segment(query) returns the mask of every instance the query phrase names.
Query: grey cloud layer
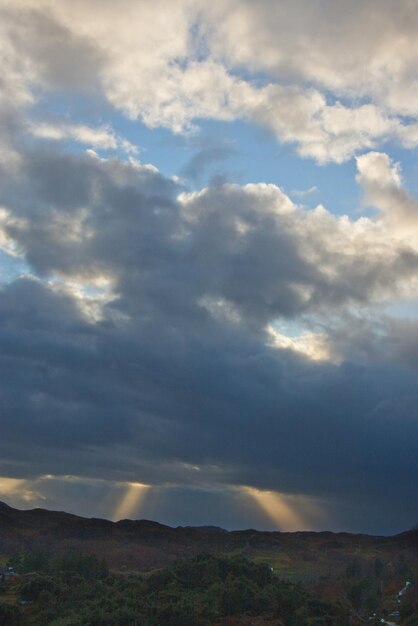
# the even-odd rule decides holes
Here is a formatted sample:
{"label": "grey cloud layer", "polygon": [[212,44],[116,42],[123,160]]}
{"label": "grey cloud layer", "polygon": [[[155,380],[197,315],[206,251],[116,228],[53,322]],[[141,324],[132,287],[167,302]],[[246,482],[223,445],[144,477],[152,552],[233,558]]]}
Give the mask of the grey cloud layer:
{"label": "grey cloud layer", "polygon": [[[332,498],[365,498],[409,503],[415,488],[417,419],[416,373],[397,366],[335,366],[309,363],[284,352],[270,351],[257,342],[218,327],[201,329],[199,335],[186,328],[169,329],[153,323],[125,332],[80,324],[78,316],[69,324],[68,302],[51,305],[50,294],[45,293],[50,323],[28,321],[26,329],[9,291],[4,293],[3,309],[11,310],[18,336],[3,321],[1,334],[2,416],[1,470],[5,475],[75,474],[114,480],[133,480],[154,484],[202,485],[249,484],[260,488]],[[39,296],[35,305],[30,298],[31,284],[21,284],[25,311],[34,311],[41,318]],[[186,467],[184,463],[201,467],[197,476]],[[58,330],[57,316],[59,310],[66,312]],[[210,469],[214,464],[219,470],[214,476]]]}
{"label": "grey cloud layer", "polygon": [[[3,205],[12,209],[2,217],[3,234],[14,242],[37,272],[95,279],[103,275],[113,281],[118,298],[110,307],[135,316],[160,314],[169,305],[172,316],[187,314],[200,320],[210,313],[241,318],[260,327],[281,315],[292,315],[355,303],[367,303],[410,285],[417,278],[418,258],[414,236],[404,236],[404,211],[389,210],[389,221],[362,218],[353,222],[346,217],[336,218],[321,207],[310,213],[300,209],[276,186],[263,184],[242,186],[225,184],[190,194],[180,193],[177,185],[146,166],[42,151],[26,154],[14,185],[9,176],[3,187]],[[379,195],[390,202],[393,190],[384,185]],[[363,163],[362,180],[367,184],[367,169]],[[401,229],[399,238],[394,231],[393,224]],[[391,205],[401,206],[396,195]],[[396,187],[398,196],[404,192]]]}
{"label": "grey cloud layer", "polygon": [[[313,361],[298,353],[272,346],[268,328],[278,320],[308,314],[323,317],[394,294],[418,276],[417,254],[410,240],[387,233],[384,218],[351,220],[334,218],[322,208],[306,214],[273,185],[224,185],[189,194],[147,166],[39,150],[22,154],[19,174],[4,181],[2,229],[43,279],[21,278],[0,290],[2,436],[0,474],[78,474],[161,484],[248,484],[263,488],[328,497],[340,494],[378,498],[410,498],[417,466],[413,443],[417,434],[416,364],[407,349],[384,351],[373,364],[373,351],[364,365]],[[341,335],[333,340],[342,355],[351,344]],[[100,300],[100,279],[112,292]],[[186,467],[202,467],[197,479]]]}
{"label": "grey cloud layer", "polygon": [[[0,109],[0,248],[25,260],[32,272],[0,288],[0,475],[37,479],[44,474],[77,474],[92,481],[138,481],[177,491],[185,503],[193,490],[207,489],[200,502],[214,502],[210,489],[232,493],[241,485],[324,498],[358,523],[368,501],[379,511],[410,507],[402,518],[416,522],[411,504],[415,492],[417,419],[417,321],[392,318],[373,307],[418,293],[417,201],[403,188],[400,168],[384,152],[359,153],[391,138],[410,148],[418,143],[416,112],[416,8],[413,2],[369,1],[365,4],[310,2],[285,3],[230,1],[215,5],[204,2],[100,2],[89,0],[55,3],[27,0],[17,3],[2,2],[0,50],[2,65]],[[102,159],[91,150],[82,155],[51,143],[69,141],[134,154],[135,147],[102,122],[95,128],[45,110],[39,98],[72,93],[103,111],[109,104],[131,118],[187,133],[199,119],[256,121],[272,129],[280,141],[295,143],[301,155],[341,162],[357,153],[357,177],[374,217],[335,217],[321,205],[311,212],[293,203],[276,185],[216,184],[190,194],[181,184],[134,160]],[[207,144],[183,172],[195,180],[215,160],[228,156],[228,148]],[[335,28],[324,30],[323,12],[331,16]],[[348,500],[356,502],[352,518],[347,513]],[[294,325],[296,337],[286,335],[286,324]],[[385,530],[401,530],[395,519]]]}

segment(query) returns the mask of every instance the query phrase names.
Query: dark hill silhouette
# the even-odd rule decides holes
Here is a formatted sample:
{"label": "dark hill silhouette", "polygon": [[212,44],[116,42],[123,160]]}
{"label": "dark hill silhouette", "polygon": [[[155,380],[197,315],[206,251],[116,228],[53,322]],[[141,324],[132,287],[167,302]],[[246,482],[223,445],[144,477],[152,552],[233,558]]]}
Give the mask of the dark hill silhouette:
{"label": "dark hill silhouette", "polygon": [[111,567],[146,571],[167,565],[179,557],[190,557],[202,552],[218,554],[240,552],[252,558],[262,559],[282,569],[284,574],[317,577],[333,568],[340,570],[346,566],[347,561],[357,555],[374,558],[380,555],[385,559],[397,559],[401,553],[408,561],[418,557],[418,531],[412,530],[390,537],[358,534],[323,532],[265,532],[252,529],[232,531],[210,526],[194,527],[172,527],[148,520],[122,520],[117,522],[96,518],[86,518],[60,511],[50,511],[45,509],[17,510],[0,501],[0,554],[6,555],[21,549],[41,549],[59,555],[70,551],[88,552],[107,559]]}

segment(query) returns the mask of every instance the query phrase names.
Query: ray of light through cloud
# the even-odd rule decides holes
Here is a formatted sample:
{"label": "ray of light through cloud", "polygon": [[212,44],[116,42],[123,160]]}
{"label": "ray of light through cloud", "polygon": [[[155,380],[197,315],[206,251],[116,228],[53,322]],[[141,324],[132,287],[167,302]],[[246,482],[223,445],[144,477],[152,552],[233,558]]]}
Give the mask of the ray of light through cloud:
{"label": "ray of light through cloud", "polygon": [[318,523],[323,525],[327,525],[327,517],[318,504],[309,499],[302,496],[294,496],[273,491],[267,490],[262,490],[250,487],[244,487],[243,490],[246,495],[250,496],[261,509],[271,520],[278,530],[283,531],[311,530],[318,527]]}
{"label": "ray of light through cloud", "polygon": [[141,517],[141,510],[147,495],[150,486],[139,483],[129,483],[126,487],[125,493],[123,494],[112,515],[113,519],[117,520],[135,517],[136,519]]}

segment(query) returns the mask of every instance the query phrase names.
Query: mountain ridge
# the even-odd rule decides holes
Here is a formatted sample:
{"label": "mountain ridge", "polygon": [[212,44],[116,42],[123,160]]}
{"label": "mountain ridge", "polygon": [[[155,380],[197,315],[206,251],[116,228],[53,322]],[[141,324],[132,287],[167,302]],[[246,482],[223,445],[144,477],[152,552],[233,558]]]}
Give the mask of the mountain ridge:
{"label": "mountain ridge", "polygon": [[195,532],[216,535],[256,534],[270,536],[282,536],[305,537],[309,536],[324,537],[330,536],[337,537],[364,537],[378,539],[383,541],[403,538],[418,538],[418,529],[408,529],[392,535],[387,535],[364,533],[351,533],[347,531],[337,531],[323,530],[319,531],[303,530],[299,531],[263,530],[252,528],[246,528],[230,530],[218,526],[208,525],[171,526],[154,520],[125,518],[115,521],[99,517],[90,517],[59,510],[52,510],[40,507],[29,509],[17,509],[0,500],[0,525],[6,518],[16,523],[29,526],[42,522],[47,522],[50,527],[53,523],[72,524],[108,528],[138,529],[185,533]]}

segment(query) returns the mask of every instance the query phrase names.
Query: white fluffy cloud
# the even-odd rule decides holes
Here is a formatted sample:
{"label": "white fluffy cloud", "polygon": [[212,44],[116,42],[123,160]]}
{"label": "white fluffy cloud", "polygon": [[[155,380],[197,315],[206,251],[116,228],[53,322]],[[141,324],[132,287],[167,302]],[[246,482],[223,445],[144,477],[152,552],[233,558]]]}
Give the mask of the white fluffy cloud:
{"label": "white fluffy cloud", "polygon": [[58,91],[71,83],[75,89],[98,92],[128,117],[141,120],[151,127],[166,126],[177,132],[191,130],[200,118],[220,120],[244,119],[269,127],[280,141],[294,144],[301,155],[322,162],[343,162],[359,152],[377,147],[391,138],[408,148],[417,145],[416,129],[418,85],[414,70],[418,53],[415,34],[418,21],[418,10],[414,3],[370,0],[364,6],[324,1],[314,4],[301,0],[293,4],[264,0],[258,3],[234,0],[214,5],[204,0],[123,2],[116,5],[96,1],[52,3],[48,0],[23,0],[16,4],[3,3],[4,37],[1,45],[6,73],[22,68],[20,91],[36,85]]}
{"label": "white fluffy cloud", "polygon": [[55,140],[64,140],[69,139],[96,148],[100,148],[106,150],[110,149],[115,150],[119,148],[128,153],[135,154],[138,152],[138,148],[124,138],[118,137],[112,128],[108,126],[104,126],[96,128],[83,124],[76,124],[62,121],[57,123],[32,123],[29,128],[30,133],[36,137],[41,138]]}
{"label": "white fluffy cloud", "polygon": [[402,187],[402,182],[399,164],[392,163],[389,156],[385,153],[371,152],[357,158],[358,175],[357,180],[363,186],[365,194],[365,200],[382,211],[388,232],[392,235],[402,236],[410,245],[416,249],[418,245],[418,201],[410,196]]}
{"label": "white fluffy cloud", "polygon": [[308,0],[297,0],[291,3],[264,0],[254,3],[249,0],[230,0],[219,5],[212,6],[217,25],[214,37],[217,53],[228,60],[231,65],[241,65],[287,79],[308,81],[339,96],[369,98],[393,112],[416,116],[417,83],[416,68],[418,49],[416,34],[418,19],[417,3],[406,0],[369,0],[363,3],[323,1],[313,3]]}

